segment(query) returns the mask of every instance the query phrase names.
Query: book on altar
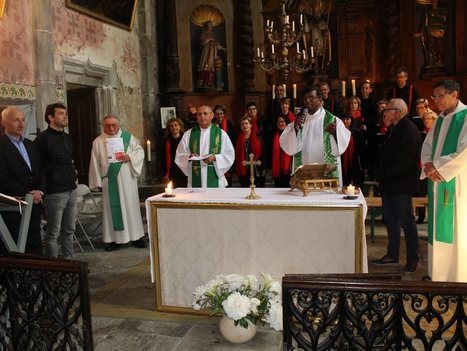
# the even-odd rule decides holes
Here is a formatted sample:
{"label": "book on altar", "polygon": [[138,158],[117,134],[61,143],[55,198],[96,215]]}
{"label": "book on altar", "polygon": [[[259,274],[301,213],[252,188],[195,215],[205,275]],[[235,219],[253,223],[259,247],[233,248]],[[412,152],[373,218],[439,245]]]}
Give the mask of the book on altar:
{"label": "book on altar", "polygon": [[109,163],[112,163],[121,162],[117,159],[120,157],[124,154],[124,150],[123,139],[118,137],[114,138],[108,138],[106,139],[107,149],[108,159]]}
{"label": "book on altar", "polygon": [[189,161],[200,161],[209,157],[213,155],[214,154],[206,154],[208,155],[198,156],[193,156],[189,158]]}
{"label": "book on altar", "polygon": [[0,204],[9,205],[27,205],[28,203],[18,198],[3,194],[4,193],[0,193]]}

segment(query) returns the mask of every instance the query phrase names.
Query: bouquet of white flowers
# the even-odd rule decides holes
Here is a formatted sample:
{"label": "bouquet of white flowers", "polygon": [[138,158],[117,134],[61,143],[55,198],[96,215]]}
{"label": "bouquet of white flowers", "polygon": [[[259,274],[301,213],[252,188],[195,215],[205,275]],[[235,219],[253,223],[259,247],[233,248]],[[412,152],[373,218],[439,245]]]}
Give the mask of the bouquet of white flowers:
{"label": "bouquet of white flowers", "polygon": [[265,323],[269,323],[272,328],[278,331],[282,330],[282,314],[281,291],[281,284],[277,281],[272,279],[270,275],[262,273],[259,279],[254,275],[242,275],[238,274],[220,275],[206,284],[197,288],[193,294],[194,296],[193,309],[198,310],[205,308],[210,308],[212,315],[225,315],[234,320],[235,325],[240,325],[245,328],[248,328],[248,320],[255,324],[259,321]]}

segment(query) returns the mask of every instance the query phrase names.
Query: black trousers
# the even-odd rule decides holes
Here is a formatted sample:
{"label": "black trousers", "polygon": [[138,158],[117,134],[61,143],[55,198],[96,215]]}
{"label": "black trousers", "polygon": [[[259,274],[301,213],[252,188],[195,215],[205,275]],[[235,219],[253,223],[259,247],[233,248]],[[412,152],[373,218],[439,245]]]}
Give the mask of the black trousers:
{"label": "black trousers", "polygon": [[404,231],[407,253],[406,262],[411,263],[418,262],[419,251],[418,240],[418,231],[413,213],[412,198],[412,194],[386,194],[382,196],[382,209],[385,223],[387,227],[388,237],[388,246],[387,253],[392,259],[399,260],[400,239],[401,227]]}

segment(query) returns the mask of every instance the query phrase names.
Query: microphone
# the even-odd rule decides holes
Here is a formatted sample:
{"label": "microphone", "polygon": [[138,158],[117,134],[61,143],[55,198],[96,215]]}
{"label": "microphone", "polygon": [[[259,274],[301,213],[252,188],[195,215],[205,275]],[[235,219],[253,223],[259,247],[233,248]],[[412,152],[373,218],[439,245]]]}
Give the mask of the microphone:
{"label": "microphone", "polygon": [[303,108],[299,113],[298,116],[300,117],[301,121],[299,128],[299,129],[303,129],[303,128],[305,121],[306,115],[308,114],[308,110],[307,108]]}

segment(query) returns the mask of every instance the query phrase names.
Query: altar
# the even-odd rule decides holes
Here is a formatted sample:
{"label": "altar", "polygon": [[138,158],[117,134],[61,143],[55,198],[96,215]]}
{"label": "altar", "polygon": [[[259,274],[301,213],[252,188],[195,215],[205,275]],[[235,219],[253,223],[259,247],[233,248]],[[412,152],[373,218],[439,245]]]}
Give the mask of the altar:
{"label": "altar", "polygon": [[355,200],[345,200],[343,195],[332,191],[314,192],[305,197],[301,191],[290,192],[285,188],[260,188],[255,191],[262,199],[246,200],[245,196],[249,194],[249,189],[241,188],[213,189],[189,189],[182,188],[174,190],[175,197],[167,198],[161,194],[146,199],[146,205],[151,254],[151,276],[155,286],[156,310],[168,312],[199,313],[191,309],[192,294],[196,287],[206,283],[217,275],[235,273],[252,274],[267,273],[280,281],[285,274],[330,273],[368,273],[364,224],[367,208],[364,198],[361,194]]}

